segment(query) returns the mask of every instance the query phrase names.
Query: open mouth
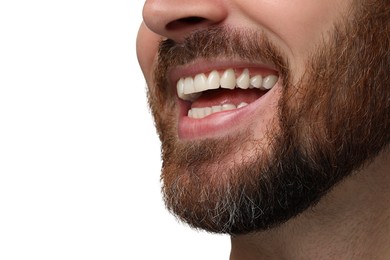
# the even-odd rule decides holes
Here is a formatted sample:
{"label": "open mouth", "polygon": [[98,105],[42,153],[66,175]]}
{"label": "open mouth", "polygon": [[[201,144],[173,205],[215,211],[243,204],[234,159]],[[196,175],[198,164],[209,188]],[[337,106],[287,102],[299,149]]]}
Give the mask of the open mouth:
{"label": "open mouth", "polygon": [[276,73],[272,74],[248,69],[249,68],[239,69],[230,69],[232,68],[221,71],[214,70],[207,74],[203,73],[196,74],[194,77],[184,77],[179,79],[177,83],[177,94],[180,99],[190,102],[192,104],[188,107],[187,116],[194,119],[201,119],[219,112],[237,109],[244,107],[258,99],[275,86],[276,82],[278,81],[278,77]]}
{"label": "open mouth", "polygon": [[178,124],[178,134],[181,139],[213,138],[227,134],[232,134],[235,130],[240,131],[249,127],[254,124],[261,124],[266,126],[268,121],[274,116],[276,110],[274,109],[278,93],[274,91],[275,87],[278,84],[279,76],[278,72],[268,66],[231,66],[222,68],[218,65],[212,68],[212,64],[203,65],[203,63],[198,67],[193,64],[183,69],[179,69],[173,72],[175,77],[176,91],[180,110]]}

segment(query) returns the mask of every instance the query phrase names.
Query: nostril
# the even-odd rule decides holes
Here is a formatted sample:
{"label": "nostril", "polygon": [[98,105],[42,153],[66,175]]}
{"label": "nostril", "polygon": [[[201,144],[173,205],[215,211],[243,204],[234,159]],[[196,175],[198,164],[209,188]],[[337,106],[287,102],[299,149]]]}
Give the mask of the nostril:
{"label": "nostril", "polygon": [[167,30],[175,30],[198,25],[202,23],[207,20],[205,18],[193,16],[194,17],[189,17],[178,19],[167,24],[166,27]]}
{"label": "nostril", "polygon": [[183,18],[176,20],[179,22],[190,24],[198,23],[206,19],[201,17],[197,17],[193,16],[195,17],[189,17]]}

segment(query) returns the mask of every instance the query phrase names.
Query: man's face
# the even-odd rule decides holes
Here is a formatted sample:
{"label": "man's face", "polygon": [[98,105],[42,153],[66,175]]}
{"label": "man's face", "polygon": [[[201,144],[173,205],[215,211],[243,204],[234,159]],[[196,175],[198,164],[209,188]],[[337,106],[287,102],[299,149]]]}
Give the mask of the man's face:
{"label": "man's face", "polygon": [[144,9],[144,23],[140,29],[137,45],[138,57],[149,88],[149,101],[162,144],[163,170],[162,174],[164,198],[169,209],[180,218],[193,226],[214,232],[243,233],[269,228],[284,222],[316,203],[331,187],[379,153],[389,143],[389,74],[388,37],[390,4],[385,1],[300,0],[294,1],[230,0],[165,1],[147,0]]}

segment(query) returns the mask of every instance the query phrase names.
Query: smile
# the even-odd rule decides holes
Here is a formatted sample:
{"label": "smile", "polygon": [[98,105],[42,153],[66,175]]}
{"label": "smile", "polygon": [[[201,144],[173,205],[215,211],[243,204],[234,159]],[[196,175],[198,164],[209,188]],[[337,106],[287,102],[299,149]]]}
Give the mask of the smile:
{"label": "smile", "polygon": [[[231,133],[235,128],[244,129],[246,124],[248,126],[254,121],[268,121],[270,115],[273,114],[273,106],[277,97],[272,94],[274,87],[278,84],[279,76],[277,71],[266,66],[262,67],[257,67],[252,64],[248,66],[227,66],[224,68],[220,66],[213,67],[209,66],[201,68],[193,65],[175,72],[175,91],[177,95],[180,109],[178,127],[180,138],[185,139],[203,138],[219,136],[225,133]],[[256,115],[257,119],[253,120]]]}
{"label": "smile", "polygon": [[[237,78],[235,69],[227,69],[221,72],[214,70],[209,73],[207,77],[205,73],[198,74],[193,77],[182,77],[177,83],[177,94],[179,98],[185,101],[189,101],[193,103],[187,114],[188,117],[196,119],[201,119],[210,115],[223,111],[231,110],[243,107],[248,105],[247,99],[242,100],[238,103],[226,103],[226,98],[220,103],[215,99],[216,103],[210,106],[199,106],[199,101],[197,106],[193,106],[203,93],[209,97],[214,95],[209,94],[210,90],[233,90],[237,89],[236,94],[240,94],[240,90],[255,90],[265,92],[273,88],[278,80],[278,76],[273,74],[265,75],[256,74],[251,76],[249,69],[245,68]],[[247,91],[250,96],[253,96],[253,91]],[[227,91],[219,91],[223,96],[223,93],[227,94]]]}

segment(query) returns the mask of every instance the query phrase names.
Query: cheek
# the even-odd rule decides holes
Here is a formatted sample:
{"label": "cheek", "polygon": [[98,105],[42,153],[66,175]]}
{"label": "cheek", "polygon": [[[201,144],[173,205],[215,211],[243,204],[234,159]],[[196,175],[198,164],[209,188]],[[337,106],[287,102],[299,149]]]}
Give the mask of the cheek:
{"label": "cheek", "polygon": [[314,49],[321,39],[332,27],[332,26],[345,11],[349,5],[350,0],[264,0],[260,1],[256,0],[236,0],[236,4],[239,8],[243,15],[247,17],[255,24],[265,30],[291,55],[296,59],[305,55],[310,51]]}
{"label": "cheek", "polygon": [[136,46],[137,55],[140,66],[145,78],[147,82],[150,82],[152,78],[153,68],[154,63],[157,58],[158,47],[161,37],[157,35],[152,32],[146,27],[144,23],[142,23],[138,32]]}

